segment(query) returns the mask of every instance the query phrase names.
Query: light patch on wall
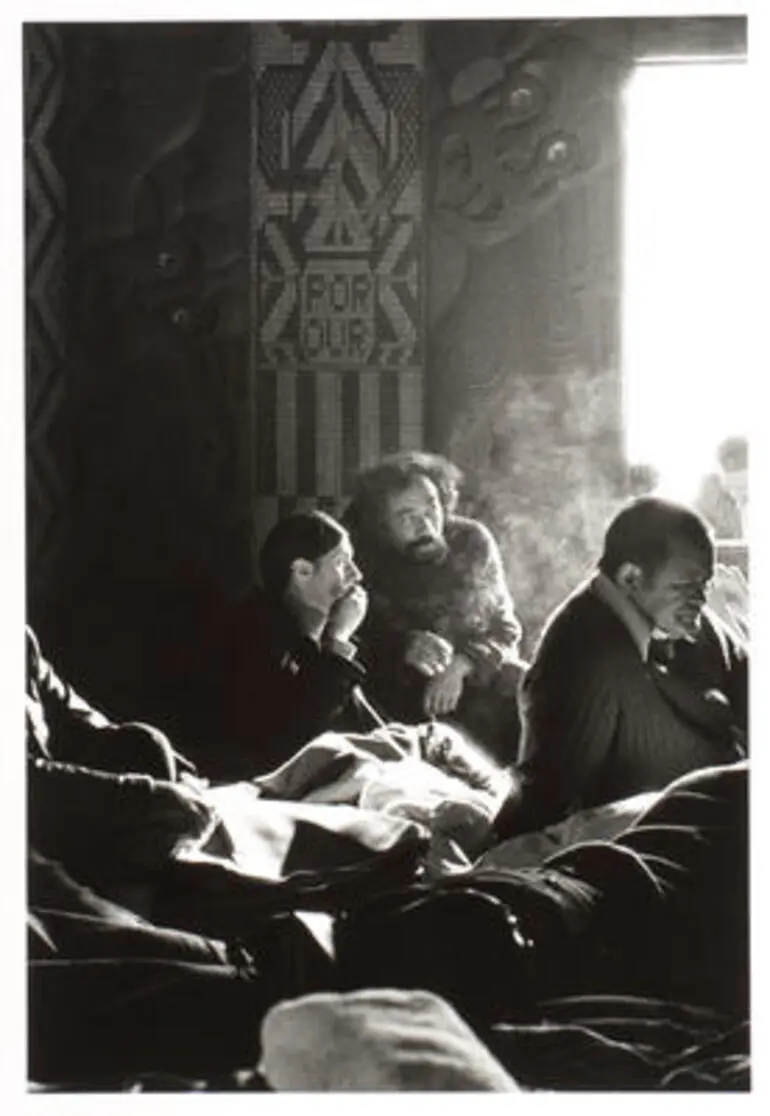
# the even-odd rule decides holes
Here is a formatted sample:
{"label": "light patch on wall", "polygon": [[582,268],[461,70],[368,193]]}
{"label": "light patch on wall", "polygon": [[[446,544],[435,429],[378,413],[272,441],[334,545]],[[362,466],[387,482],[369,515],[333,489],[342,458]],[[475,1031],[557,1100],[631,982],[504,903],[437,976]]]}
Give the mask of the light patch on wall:
{"label": "light patch on wall", "polygon": [[639,65],[628,83],[625,101],[625,171],[623,367],[626,453],[630,464],[652,465],[660,477],[660,491],[682,499],[693,499],[702,477],[712,468],[717,447],[727,436],[748,434],[751,378],[754,372],[748,340],[748,277],[753,218],[744,189],[749,144],[747,66],[732,62],[667,63]]}

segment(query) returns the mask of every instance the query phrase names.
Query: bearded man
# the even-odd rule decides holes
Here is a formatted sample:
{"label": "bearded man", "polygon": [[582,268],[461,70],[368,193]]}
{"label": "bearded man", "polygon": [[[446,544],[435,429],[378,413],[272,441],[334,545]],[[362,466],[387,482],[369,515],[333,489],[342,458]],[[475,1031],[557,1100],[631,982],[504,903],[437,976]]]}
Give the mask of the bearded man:
{"label": "bearded man", "polygon": [[345,518],[370,600],[368,613],[358,633],[361,658],[367,669],[367,691],[389,719],[417,722],[436,717],[457,723],[494,758],[504,763],[515,760],[518,739],[517,686],[522,667],[517,653],[521,630],[506,581],[499,549],[490,531],[482,523],[456,514],[461,471],[442,456],[413,452],[392,455],[359,475]]}

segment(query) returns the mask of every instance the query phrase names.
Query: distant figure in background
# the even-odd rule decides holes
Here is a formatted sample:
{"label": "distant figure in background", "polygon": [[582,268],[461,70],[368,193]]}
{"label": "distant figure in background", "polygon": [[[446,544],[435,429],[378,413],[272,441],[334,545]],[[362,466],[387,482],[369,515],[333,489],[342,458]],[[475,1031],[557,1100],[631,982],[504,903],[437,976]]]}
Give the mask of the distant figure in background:
{"label": "distant figure in background", "polygon": [[367,691],[389,719],[415,723],[433,717],[457,722],[496,760],[509,763],[515,759],[519,730],[516,692],[522,667],[518,653],[521,630],[506,581],[499,549],[489,530],[478,521],[455,515],[461,472],[442,456],[412,452],[392,455],[360,475],[345,515],[370,598],[370,608],[360,631],[361,654],[368,671]]}
{"label": "distant figure in background", "polygon": [[254,587],[217,618],[217,630],[206,635],[191,691],[184,736],[209,776],[220,783],[252,778],[280,765],[318,734],[337,726],[349,705],[352,691],[364,676],[352,640],[366,612],[367,599],[347,531],[331,517],[319,511],[298,512],[279,521],[267,536],[259,556],[263,587]]}
{"label": "distant figure in background", "polygon": [[660,483],[660,473],[653,465],[646,463],[636,463],[629,468],[628,477],[628,494],[630,498],[649,495],[655,492]]}
{"label": "distant figure in background", "polygon": [[714,529],[717,539],[732,540],[741,540],[746,538],[748,503],[748,444],[745,437],[736,436],[723,440],[716,453],[717,470],[704,477],[694,506]]}
{"label": "distant figure in background", "polygon": [[723,440],[717,451],[718,471],[704,478],[697,505],[698,509],[713,526],[718,542],[739,542],[738,554],[728,557],[731,548],[723,546],[721,560],[717,568],[710,600],[711,609],[746,643],[750,637],[750,611],[749,604],[747,539],[748,531],[748,445],[746,437],[734,436]]}
{"label": "distant figure in background", "polygon": [[708,766],[730,763],[745,755],[747,724],[747,655],[745,649],[715,616],[704,610],[706,595],[714,570],[714,548],[706,523],[690,508],[652,497],[640,497],[622,509],[609,525],[597,572],[559,607],[548,622],[521,690],[523,728],[519,770],[523,785],[516,824],[519,832],[541,828],[578,810],[663,787],[685,773]]}

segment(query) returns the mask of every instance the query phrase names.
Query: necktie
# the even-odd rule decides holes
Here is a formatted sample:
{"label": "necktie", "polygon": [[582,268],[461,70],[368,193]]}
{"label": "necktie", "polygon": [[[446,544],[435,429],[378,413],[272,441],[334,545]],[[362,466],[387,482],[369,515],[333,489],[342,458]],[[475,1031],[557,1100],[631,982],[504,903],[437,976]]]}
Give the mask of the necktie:
{"label": "necktie", "polygon": [[651,638],[647,660],[651,663],[655,663],[661,666],[668,666],[674,655],[675,645],[672,639],[660,637]]}

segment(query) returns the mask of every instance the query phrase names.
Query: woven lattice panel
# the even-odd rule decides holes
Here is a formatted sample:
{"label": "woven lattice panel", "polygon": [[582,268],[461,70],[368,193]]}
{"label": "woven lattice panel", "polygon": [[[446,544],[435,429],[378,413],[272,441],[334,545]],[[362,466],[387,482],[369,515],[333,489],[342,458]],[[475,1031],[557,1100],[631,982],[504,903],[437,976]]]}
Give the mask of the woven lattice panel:
{"label": "woven lattice panel", "polygon": [[252,38],[253,107],[252,152],[253,229],[252,250],[255,480],[257,533],[261,535],[279,515],[295,507],[318,504],[333,508],[343,502],[356,470],[386,452],[421,444],[424,351],[422,43],[415,24],[375,23],[354,25],[265,24],[254,26]]}

